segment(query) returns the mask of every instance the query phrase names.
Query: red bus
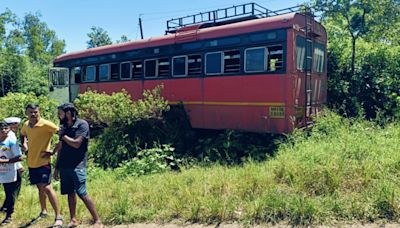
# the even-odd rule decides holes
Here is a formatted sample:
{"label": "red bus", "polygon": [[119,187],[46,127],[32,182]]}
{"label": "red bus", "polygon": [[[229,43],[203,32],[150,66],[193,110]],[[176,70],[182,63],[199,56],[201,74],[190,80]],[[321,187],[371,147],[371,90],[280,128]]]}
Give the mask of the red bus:
{"label": "red bus", "polygon": [[314,19],[310,11],[297,11],[300,7],[286,9],[278,11],[270,11],[253,3],[198,14],[168,21],[168,29],[164,36],[151,38],[99,47],[61,55],[54,60],[54,67],[50,71],[50,83],[52,93],[72,101],[81,93],[90,90],[109,93],[127,90],[134,100],[142,98],[143,90],[151,89],[160,84],[165,85],[161,95],[172,105],[182,104],[188,115],[192,128],[211,129],[233,129],[254,132],[287,133],[298,127],[305,126],[312,115],[317,113],[326,101],[327,92],[326,53],[327,36],[324,27]]}

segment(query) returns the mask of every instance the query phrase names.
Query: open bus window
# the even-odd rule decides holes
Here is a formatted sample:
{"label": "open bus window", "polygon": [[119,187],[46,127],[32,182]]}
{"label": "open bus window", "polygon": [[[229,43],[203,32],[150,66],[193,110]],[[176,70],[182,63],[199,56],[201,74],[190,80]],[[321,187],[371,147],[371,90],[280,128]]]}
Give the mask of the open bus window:
{"label": "open bus window", "polygon": [[224,73],[235,73],[240,72],[240,51],[238,50],[232,50],[228,51],[225,51],[224,54]]}
{"label": "open bus window", "polygon": [[158,66],[158,76],[161,77],[167,77],[169,74],[169,69],[170,65],[169,60],[168,58],[161,58],[163,59],[159,59],[157,64]]}
{"label": "open bus window", "polygon": [[176,56],[175,58],[174,56],[172,60],[173,64],[173,74],[171,74],[175,77],[186,76],[187,74],[187,56]]}
{"label": "open bus window", "polygon": [[188,65],[188,75],[198,75],[202,74],[202,60],[201,55],[197,54],[199,55],[190,55],[187,57]]}
{"label": "open bus window", "polygon": [[129,62],[123,62],[125,63],[121,63],[120,66],[121,70],[120,68],[121,74],[121,79],[130,79],[131,77],[131,63]]}
{"label": "open bus window", "polygon": [[325,52],[324,47],[322,44],[318,43],[314,43],[314,54],[313,61],[314,71],[318,73],[323,73],[324,71],[324,64]]}
{"label": "open bus window", "polygon": [[111,66],[111,79],[114,80],[119,79],[120,77],[120,69],[119,64],[115,63],[114,64],[110,64]]}
{"label": "open bus window", "polygon": [[157,60],[153,59],[155,60],[145,60],[145,77],[154,77],[158,76],[156,74],[156,68]]}
{"label": "open bus window", "polygon": [[212,53],[207,53],[205,57],[206,59],[206,72],[205,72],[207,75],[220,74],[222,73],[222,52],[216,52]]}
{"label": "open bus window", "polygon": [[83,81],[86,82],[90,82],[95,81],[96,77],[96,70],[95,66],[88,66],[84,67],[84,72],[83,77],[84,75]]}
{"label": "open bus window", "polygon": [[71,72],[71,84],[80,83],[81,83],[81,67],[74,67]]}
{"label": "open bus window", "polygon": [[304,37],[298,36],[296,38],[296,69],[299,70],[304,70],[305,68],[305,57],[306,45],[306,41]]}
{"label": "open bus window", "polygon": [[142,76],[142,67],[143,69],[141,61],[132,61],[132,78],[141,78]]}
{"label": "open bus window", "polygon": [[271,72],[283,69],[283,46],[281,45],[275,45],[273,46],[269,46],[267,47],[268,53],[268,59],[269,61],[267,65],[267,69],[270,73]]}
{"label": "open bus window", "polygon": [[245,50],[245,72],[264,72],[266,69],[267,58],[267,54],[268,54],[265,47],[258,47],[254,48],[250,48]]}
{"label": "open bus window", "polygon": [[102,81],[109,80],[109,64],[102,64],[101,66],[100,64],[99,71],[99,79]]}

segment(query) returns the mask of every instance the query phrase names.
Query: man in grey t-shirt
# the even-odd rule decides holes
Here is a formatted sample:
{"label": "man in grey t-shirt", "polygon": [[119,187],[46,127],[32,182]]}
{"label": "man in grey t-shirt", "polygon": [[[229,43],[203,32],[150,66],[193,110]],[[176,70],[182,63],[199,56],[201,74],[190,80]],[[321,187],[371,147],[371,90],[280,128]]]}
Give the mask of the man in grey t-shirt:
{"label": "man in grey t-shirt", "polygon": [[87,122],[77,117],[77,111],[72,104],[64,104],[58,107],[58,115],[61,123],[59,135],[58,153],[54,173],[54,178],[56,179],[60,178],[61,184],[61,194],[68,194],[68,202],[70,210],[70,216],[71,220],[68,226],[70,227],[74,227],[78,225],[76,218],[76,194],[80,197],[91,214],[94,222],[94,227],[101,227],[101,223],[93,202],[87,193],[86,184],[86,168],[87,154],[89,135],[89,126]]}

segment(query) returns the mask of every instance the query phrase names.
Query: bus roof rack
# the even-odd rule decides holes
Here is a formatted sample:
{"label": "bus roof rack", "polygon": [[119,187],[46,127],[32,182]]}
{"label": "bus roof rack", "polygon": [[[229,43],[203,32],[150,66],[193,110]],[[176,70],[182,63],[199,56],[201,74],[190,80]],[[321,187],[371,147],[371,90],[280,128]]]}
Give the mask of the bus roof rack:
{"label": "bus roof rack", "polygon": [[248,20],[266,17],[276,16],[285,14],[289,13],[300,12],[306,12],[308,11],[306,6],[302,5],[287,8],[274,11],[270,10],[255,3],[248,3],[240,5],[204,12],[177,18],[174,18],[167,21],[167,27],[166,34],[171,33],[176,33],[180,29],[187,26],[199,24],[208,24],[204,27],[208,27]]}

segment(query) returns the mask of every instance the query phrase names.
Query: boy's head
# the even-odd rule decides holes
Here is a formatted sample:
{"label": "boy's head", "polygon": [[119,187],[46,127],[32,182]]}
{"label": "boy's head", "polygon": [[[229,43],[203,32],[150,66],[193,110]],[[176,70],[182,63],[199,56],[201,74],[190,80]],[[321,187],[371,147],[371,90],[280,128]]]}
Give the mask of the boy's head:
{"label": "boy's head", "polygon": [[7,123],[3,121],[0,121],[0,140],[4,140],[8,135],[9,129],[9,127]]}
{"label": "boy's head", "polygon": [[21,121],[21,118],[17,117],[8,117],[4,119],[4,123],[5,121],[9,126],[12,131],[16,132]]}

